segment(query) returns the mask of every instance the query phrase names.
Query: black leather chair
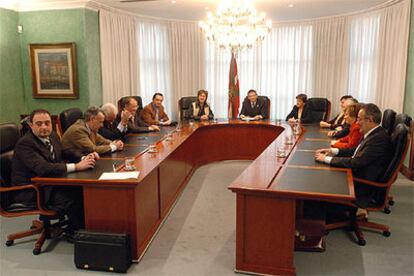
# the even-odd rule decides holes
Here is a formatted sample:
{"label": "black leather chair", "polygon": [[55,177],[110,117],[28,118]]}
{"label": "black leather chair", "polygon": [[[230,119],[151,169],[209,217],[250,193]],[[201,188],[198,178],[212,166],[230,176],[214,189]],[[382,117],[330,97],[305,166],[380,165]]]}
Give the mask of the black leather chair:
{"label": "black leather chair", "polygon": [[193,102],[197,101],[197,97],[195,96],[191,96],[187,97],[182,97],[178,102],[180,114],[180,119],[181,121],[186,120],[188,120],[191,116],[190,112],[189,114],[190,107]]}
{"label": "black leather chair", "polygon": [[308,101],[312,106],[313,114],[313,122],[328,121],[328,118],[329,120],[331,109],[331,105],[330,101],[326,98],[319,98],[313,97],[315,98],[309,98]]}
{"label": "black leather chair", "polygon": [[390,136],[394,128],[395,119],[396,117],[396,113],[394,110],[390,109],[386,109],[383,113],[382,122],[382,127],[386,129]]}
{"label": "black leather chair", "polygon": [[394,128],[393,129],[399,124],[402,123],[409,127],[411,126],[412,119],[409,115],[401,113],[397,115],[396,115],[394,124]]}
{"label": "black leather chair", "polygon": [[[1,165],[0,186],[0,215],[4,217],[13,217],[39,215],[43,216],[45,218],[54,218],[58,215],[54,211],[46,210],[41,204],[41,192],[37,186],[31,184],[19,186],[11,186],[11,175],[13,152],[15,145],[20,137],[19,129],[15,123],[6,123],[4,124],[0,124],[0,161]],[[30,230],[8,235],[6,243],[7,247],[13,245],[15,240],[33,235],[40,234],[40,236],[37,240],[32,253],[36,255],[40,254],[42,246],[49,233],[49,227],[45,227],[45,223],[39,220],[33,220]],[[32,204],[25,204],[13,201],[13,192],[30,189],[33,190],[37,193],[37,201]]]}
{"label": "black leather chair", "polygon": [[[354,178],[354,182],[357,182],[361,185],[365,185],[377,187],[378,191],[374,201],[371,202],[367,209],[370,211],[382,211],[388,202],[390,189],[391,189],[392,185],[396,180],[407,153],[410,138],[408,132],[408,127],[404,124],[400,123],[395,128],[391,136],[394,151],[392,159],[383,176],[379,182],[370,181],[358,178]],[[361,228],[368,228],[382,231],[382,234],[387,237],[391,235],[390,230],[388,225],[380,224],[368,221],[368,219],[359,220],[354,217],[349,220],[337,223],[330,224],[326,226],[327,230],[330,230],[338,228],[353,226],[356,236],[358,240],[358,244],[362,246],[366,244]],[[354,207],[358,207],[355,204]]]}
{"label": "black leather chair", "polygon": [[271,103],[270,99],[266,96],[258,96],[258,99],[264,102],[265,104],[266,107],[267,105],[266,112],[266,117],[265,115],[264,119],[269,119],[270,115],[270,111]]}
{"label": "black leather chair", "polygon": [[127,96],[120,98],[117,103],[118,108],[118,112],[120,112],[125,107],[126,101],[127,98],[132,97],[137,101],[138,105],[138,111],[142,110],[143,109],[143,105],[142,98],[139,96]]}
{"label": "black leather chair", "polygon": [[63,135],[66,130],[74,123],[79,119],[83,118],[83,112],[78,108],[70,108],[61,112],[59,116],[60,129],[60,133]]}
{"label": "black leather chair", "polygon": [[30,116],[27,116],[20,121],[21,126],[20,133],[22,137],[25,133],[26,133],[31,129],[29,124],[30,122]]}

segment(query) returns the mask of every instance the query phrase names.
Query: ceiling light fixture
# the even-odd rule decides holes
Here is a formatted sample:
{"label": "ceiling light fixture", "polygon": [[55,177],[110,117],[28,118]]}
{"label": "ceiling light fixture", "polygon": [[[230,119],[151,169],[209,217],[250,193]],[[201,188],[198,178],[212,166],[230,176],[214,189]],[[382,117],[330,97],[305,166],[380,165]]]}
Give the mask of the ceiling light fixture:
{"label": "ceiling light fixture", "polygon": [[272,21],[265,19],[266,15],[263,12],[259,14],[250,0],[222,0],[219,5],[216,14],[208,12],[206,21],[200,21],[199,25],[205,33],[208,40],[216,43],[219,47],[229,49],[236,52],[245,48],[250,48],[254,45],[262,41],[271,29]]}

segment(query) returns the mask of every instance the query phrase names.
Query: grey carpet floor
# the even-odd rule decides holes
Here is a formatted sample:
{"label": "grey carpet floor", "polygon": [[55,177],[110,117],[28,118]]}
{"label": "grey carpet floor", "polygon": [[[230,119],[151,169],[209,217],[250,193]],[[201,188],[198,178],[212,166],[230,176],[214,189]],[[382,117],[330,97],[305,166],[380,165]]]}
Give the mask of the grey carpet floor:
{"label": "grey carpet floor", "polygon": [[[127,274],[133,275],[235,275],[233,271],[235,259],[235,195],[226,188],[251,162],[227,161],[204,166],[197,170],[140,263],[132,266]],[[382,213],[370,213],[370,218],[380,223],[390,224],[392,235],[388,239],[375,232],[364,231],[368,245],[361,247],[356,245],[351,234],[341,230],[332,231],[327,238],[327,251],[323,253],[313,253],[295,252],[295,263],[298,275],[414,275],[414,224],[414,215],[413,211],[414,201],[414,183],[401,176],[393,188],[396,204],[389,215]],[[15,232],[24,229],[29,225],[32,218],[0,218],[1,235],[0,256],[0,276],[37,275],[108,275],[108,273],[84,271],[77,270],[73,263],[73,246],[63,241],[49,241],[44,248],[45,252],[38,256],[32,256],[33,237],[7,248],[4,244],[7,233]]]}

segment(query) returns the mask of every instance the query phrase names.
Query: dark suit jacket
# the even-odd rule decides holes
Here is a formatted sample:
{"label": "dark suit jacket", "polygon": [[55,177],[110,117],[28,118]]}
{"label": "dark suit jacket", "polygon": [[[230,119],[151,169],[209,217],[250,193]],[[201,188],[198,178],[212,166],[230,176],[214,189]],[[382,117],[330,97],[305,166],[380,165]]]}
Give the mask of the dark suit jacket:
{"label": "dark suit jacket", "polygon": [[264,118],[262,119],[267,119],[268,117],[267,110],[267,106],[265,106],[265,102],[262,100],[261,100],[258,98],[254,107],[252,109],[251,103],[248,98],[245,98],[243,102],[242,107],[240,114],[240,115],[244,115],[250,117],[254,117],[258,115],[260,115]]}
{"label": "dark suit jacket", "polygon": [[115,121],[111,123],[110,122],[105,120],[103,124],[103,127],[99,129],[98,133],[105,138],[111,140],[117,140],[121,139],[125,136],[126,132],[121,132],[117,127],[119,123],[116,121]]}
{"label": "dark suit jacket", "polygon": [[[56,133],[52,132],[49,138],[54,150],[55,158],[53,159],[51,153],[45,144],[34,135],[32,131],[28,131],[17,143],[15,147],[12,163],[12,185],[15,186],[32,183],[31,178],[36,177],[54,177],[65,176],[67,173],[67,167],[65,162],[63,161],[64,157],[62,153],[62,145]],[[22,201],[30,201],[33,199],[34,193],[30,191],[21,191],[22,197],[21,196]],[[79,151],[70,152],[70,158],[77,158],[76,162],[79,161],[82,155]],[[45,200],[46,202],[49,196],[45,194]]]}
{"label": "dark suit jacket", "polygon": [[[380,126],[371,133],[361,143],[356,155],[352,158],[356,148],[352,149],[340,149],[338,156],[332,158],[331,163],[332,166],[352,169],[353,176],[373,181],[378,181],[383,175],[392,157],[392,152],[393,150],[391,140],[385,129]],[[375,193],[379,191],[380,189],[366,185],[358,185],[356,182],[356,187],[357,204],[361,207],[366,208],[375,195]]]}
{"label": "dark suit jacket", "polygon": [[[312,105],[308,102],[304,105],[301,117],[301,122],[304,123],[312,123],[313,121],[312,109]],[[286,122],[287,121],[291,118],[298,119],[298,112],[299,110],[297,106],[295,105],[292,110],[286,118]]]}
{"label": "dark suit jacket", "polygon": [[341,126],[344,124],[345,124],[344,117],[344,113],[342,112],[338,114],[331,120],[327,122],[331,125],[330,128],[332,130],[334,130],[336,127]]}
{"label": "dark suit jacket", "polygon": [[350,133],[350,130],[351,126],[349,124],[345,123],[342,126],[342,130],[338,131],[336,131],[334,135],[333,134],[332,138],[337,139],[342,138],[346,136]]}
{"label": "dark suit jacket", "polygon": [[[131,118],[128,122],[127,126],[128,128],[127,133],[144,133],[151,132],[151,130],[149,130],[148,125],[143,121],[141,117],[142,109],[136,112],[133,121]],[[118,124],[121,120],[120,114],[119,113],[114,123],[117,127]]]}

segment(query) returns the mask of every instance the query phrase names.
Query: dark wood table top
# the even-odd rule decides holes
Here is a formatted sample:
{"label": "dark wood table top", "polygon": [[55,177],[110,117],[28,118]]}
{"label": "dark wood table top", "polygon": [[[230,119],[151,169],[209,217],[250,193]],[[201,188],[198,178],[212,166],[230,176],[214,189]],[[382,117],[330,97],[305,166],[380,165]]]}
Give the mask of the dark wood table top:
{"label": "dark wood table top", "polygon": [[[209,132],[219,128],[231,128],[235,130],[242,127],[273,128],[277,131],[281,132],[277,137],[228,188],[234,191],[281,193],[285,194],[290,191],[291,196],[318,195],[322,198],[333,196],[347,200],[354,200],[354,194],[351,171],[334,169],[314,161],[313,156],[316,149],[329,147],[329,140],[326,135],[326,130],[320,130],[318,126],[305,125],[300,136],[293,135],[291,127],[286,122],[278,123],[271,121],[260,121],[246,122],[238,120],[225,120],[221,119],[216,122],[204,122],[184,123],[180,125],[182,131],[176,131],[176,127],[164,127],[158,133],[132,134],[124,138],[125,146],[123,151],[105,155],[97,162],[96,169],[73,173],[63,178],[34,178],[33,181],[40,184],[49,185],[69,184],[80,185],[95,183],[97,185],[117,184],[136,186],[171,154],[187,139],[202,129]],[[108,181],[97,180],[103,172],[113,172],[113,163],[122,164],[125,157],[136,156],[135,165],[140,174],[138,180]],[[146,152],[150,144],[155,144],[158,151],[155,155]],[[277,158],[277,152],[280,148],[285,150],[287,158]],[[166,141],[166,135],[172,133],[172,141]],[[331,181],[326,179],[335,179],[334,184],[330,185]],[[292,143],[286,143],[287,139],[291,139]],[[310,183],[309,179],[313,179]]]}

